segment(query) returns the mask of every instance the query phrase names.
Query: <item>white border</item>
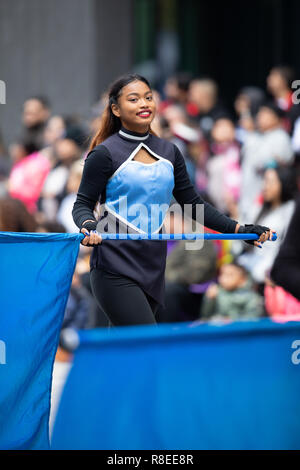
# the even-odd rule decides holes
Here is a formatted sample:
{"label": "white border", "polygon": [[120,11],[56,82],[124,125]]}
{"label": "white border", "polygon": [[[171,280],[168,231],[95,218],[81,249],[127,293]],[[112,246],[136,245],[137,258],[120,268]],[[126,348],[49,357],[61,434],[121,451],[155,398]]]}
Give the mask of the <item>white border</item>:
{"label": "white border", "polygon": [[[139,233],[143,234],[147,234],[146,232],[142,230],[135,226],[112,209],[108,207],[106,203],[104,203],[104,207],[107,211],[113,215],[118,219],[122,221],[125,225],[130,227],[137,231]],[[165,216],[161,225],[153,232],[150,234],[156,234],[159,232],[163,225],[166,218],[166,213]]]}
{"label": "white border", "polygon": [[[168,160],[166,158],[162,157],[151,150],[146,144],[142,143],[140,143],[124,162],[120,165],[118,169],[114,172],[108,180],[109,181],[115,176],[131,161],[134,163],[143,164],[141,165],[149,166],[154,165],[160,163],[160,161],[164,161],[171,165],[172,168],[174,172],[174,169],[173,164]],[[158,161],[151,163],[146,163],[138,161],[133,160],[134,157],[142,147],[146,148],[147,151],[158,159]]]}
{"label": "white border", "polygon": [[106,203],[104,203],[104,207],[105,207],[107,211],[114,215],[117,219],[121,220],[124,224],[132,228],[138,232],[139,233],[143,234],[147,234],[146,232],[140,229],[135,226],[112,209],[108,207]]}
{"label": "white border", "polygon": [[145,136],[141,137],[135,136],[128,134],[121,130],[119,130],[119,134],[127,138],[134,140],[141,141],[141,140],[145,140],[149,137],[149,133]]}

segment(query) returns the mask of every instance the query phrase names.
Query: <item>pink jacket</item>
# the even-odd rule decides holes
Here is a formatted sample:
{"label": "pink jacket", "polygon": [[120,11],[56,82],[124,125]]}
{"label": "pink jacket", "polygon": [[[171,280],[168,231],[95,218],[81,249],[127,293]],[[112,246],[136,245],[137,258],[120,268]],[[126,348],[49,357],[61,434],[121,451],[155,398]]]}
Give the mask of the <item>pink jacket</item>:
{"label": "pink jacket", "polygon": [[275,321],[284,322],[293,320],[298,322],[300,319],[300,302],[294,297],[289,293],[279,286],[271,287],[273,286],[266,285],[264,290],[265,304],[266,309],[269,316]]}
{"label": "pink jacket", "polygon": [[30,213],[36,212],[36,204],[51,166],[49,161],[45,156],[38,152],[34,152],[16,163],[12,167],[8,183],[9,191],[9,195],[13,198],[19,199],[23,202]]}

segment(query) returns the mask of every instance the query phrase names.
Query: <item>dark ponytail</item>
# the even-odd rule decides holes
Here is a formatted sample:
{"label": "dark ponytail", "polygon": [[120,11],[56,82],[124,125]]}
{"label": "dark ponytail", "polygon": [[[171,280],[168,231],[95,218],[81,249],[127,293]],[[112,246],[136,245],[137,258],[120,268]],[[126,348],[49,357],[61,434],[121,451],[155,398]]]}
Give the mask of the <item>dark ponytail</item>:
{"label": "dark ponytail", "polygon": [[[118,104],[118,99],[121,94],[122,88],[134,81],[143,81],[151,90],[151,86],[146,78],[138,74],[127,74],[120,77],[115,81],[112,84],[109,89],[108,96],[108,102],[102,114],[99,129],[94,136],[89,147],[88,151],[90,151],[97,145],[98,145],[110,136],[115,133],[119,131],[121,127],[121,122],[119,118],[114,115],[111,108],[112,104]],[[154,134],[150,127],[150,133]]]}

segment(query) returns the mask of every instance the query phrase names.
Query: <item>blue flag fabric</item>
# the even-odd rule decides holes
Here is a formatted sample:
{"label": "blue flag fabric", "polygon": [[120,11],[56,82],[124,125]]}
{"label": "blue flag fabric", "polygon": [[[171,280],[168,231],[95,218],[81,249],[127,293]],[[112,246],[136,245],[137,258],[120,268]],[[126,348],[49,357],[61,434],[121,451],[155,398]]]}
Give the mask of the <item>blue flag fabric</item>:
{"label": "blue flag fabric", "polygon": [[60,234],[0,232],[0,304],[1,308],[0,321],[0,449],[49,449],[48,427],[52,370],[62,322],[82,235],[78,234]]}
{"label": "blue flag fabric", "polygon": [[220,326],[205,324],[182,324],[150,326],[120,327],[105,331],[100,329],[79,332],[80,345],[75,354],[74,363],[64,389],[53,431],[52,449],[145,450],[250,449],[300,449],[300,322],[277,324],[267,319],[250,322],[238,322]]}

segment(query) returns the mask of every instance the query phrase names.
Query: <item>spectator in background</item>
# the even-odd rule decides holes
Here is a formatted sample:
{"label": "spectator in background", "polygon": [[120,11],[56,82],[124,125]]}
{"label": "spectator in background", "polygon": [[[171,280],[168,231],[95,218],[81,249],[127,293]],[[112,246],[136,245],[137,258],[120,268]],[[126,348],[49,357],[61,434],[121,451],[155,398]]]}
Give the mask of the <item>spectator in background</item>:
{"label": "spectator in background", "polygon": [[251,246],[246,252],[238,257],[239,263],[245,266],[250,272],[254,280],[259,286],[261,292],[263,292],[264,284],[279,250],[280,246],[284,239],[295,207],[295,203],[294,199],[297,189],[293,170],[285,167],[277,167],[275,168],[269,168],[265,170],[263,182],[263,205],[254,207],[253,211],[248,213],[248,219],[251,223],[272,226],[277,233],[277,239],[276,243],[268,242],[264,247],[263,253],[259,250],[254,251]]}
{"label": "spectator in background", "polygon": [[200,193],[206,196],[207,177],[206,172],[206,164],[208,157],[208,145],[198,125],[193,122],[182,107],[173,104],[165,108],[162,112],[159,118],[160,120],[160,137],[164,138],[174,143],[180,150],[184,157],[190,179],[196,186]]}
{"label": "spectator in background", "polygon": [[187,166],[191,180],[194,182],[195,186],[200,194],[205,198],[203,199],[209,200],[209,197],[207,193],[207,186],[208,182],[207,177],[207,162],[209,158],[209,146],[207,141],[203,137],[200,129],[193,129],[193,134],[189,132],[190,136],[189,140],[187,143],[187,152],[189,160]]}
{"label": "spectator in background", "polygon": [[262,298],[255,292],[252,281],[248,273],[244,267],[234,262],[221,266],[218,278],[218,284],[211,284],[205,294],[200,311],[200,319],[207,320],[227,320],[231,321],[240,320],[249,320],[263,316],[264,312]]}
{"label": "spectator in background", "polygon": [[257,113],[260,107],[265,101],[265,95],[264,91],[257,87],[243,87],[238,93],[236,98],[234,102],[234,106],[238,119],[236,130],[236,138],[242,144],[245,140],[247,133],[255,130],[255,121]]}
{"label": "spectator in background", "polygon": [[220,118],[216,120],[212,129],[212,139],[211,150],[212,154],[207,163],[207,171],[208,179],[207,192],[212,202],[219,210],[228,214],[233,213],[234,218],[238,215],[234,211],[239,200],[241,180],[240,167],[240,150],[239,145],[235,139],[235,128],[233,122],[228,118]]}
{"label": "spectator in background", "polygon": [[272,68],[269,73],[266,80],[267,84],[267,88],[274,98],[277,105],[279,107],[283,110],[286,111],[290,110],[293,104],[292,100],[292,96],[293,92],[291,86],[295,76],[294,71],[291,67],[283,65],[279,65]]}
{"label": "spectator in background", "polygon": [[44,147],[41,152],[48,158],[51,163],[52,168],[55,164],[56,160],[56,156],[54,150],[55,143],[60,139],[64,138],[66,131],[66,123],[63,117],[59,115],[51,116],[48,121],[44,131]]}
{"label": "spectator in background", "polygon": [[24,103],[23,106],[23,113],[22,118],[23,126],[23,130],[22,134],[25,139],[32,141],[38,150],[42,149],[44,146],[44,134],[45,128],[51,112],[50,107],[50,103],[47,97],[37,95],[29,97]]}
{"label": "spectator in background", "polygon": [[66,195],[61,202],[58,211],[57,216],[57,220],[65,226],[67,232],[71,233],[78,232],[78,227],[74,223],[72,215],[72,211],[76,198],[77,193],[79,188],[83,170],[84,161],[83,160],[78,160],[73,163],[70,170],[66,186]]}
{"label": "spectator in background", "polygon": [[189,175],[193,183],[195,182],[195,163],[190,157],[188,150],[188,143],[199,140],[201,136],[200,132],[190,127],[186,113],[182,107],[173,104],[165,108],[160,118],[160,124],[161,132],[160,137],[167,139],[175,144],[180,150],[184,157]]}
{"label": "spectator in background", "polygon": [[[295,70],[291,67],[281,65],[283,66],[277,66],[272,68],[267,78],[267,87],[271,94],[272,94],[277,105],[285,112],[284,127],[292,137],[294,151],[299,154],[300,150],[299,142],[300,138],[300,111],[299,104],[293,97],[295,90],[292,86],[295,78]],[[298,94],[297,92],[296,98],[298,98]]]}
{"label": "spectator in background", "polygon": [[189,99],[197,108],[197,113],[195,113],[195,119],[204,135],[208,139],[210,139],[210,134],[214,123],[216,119],[222,116],[228,116],[228,112],[218,103],[218,87],[215,81],[208,78],[202,79],[198,78],[191,82],[189,90]]}
{"label": "spectator in background", "polygon": [[73,163],[81,158],[83,153],[83,149],[80,145],[84,139],[82,131],[78,129],[78,135],[76,134],[76,130],[74,128],[70,134],[66,133],[65,137],[56,141],[54,145],[54,149],[57,160],[54,166],[51,170],[44,184],[39,204],[39,211],[45,214],[46,218],[52,220],[56,218],[59,207],[62,201],[67,194],[67,183],[72,165]]}
{"label": "spectator in background", "polygon": [[165,108],[161,114],[160,117],[162,133],[161,137],[165,138],[169,140],[173,138],[174,134],[173,129],[176,124],[183,124],[188,125],[188,119],[186,114],[183,108],[177,105],[173,104]]}
{"label": "spectator in background", "polygon": [[10,153],[13,164],[9,177],[8,186],[9,195],[22,201],[30,213],[35,213],[37,209],[37,202],[39,198],[45,181],[50,170],[50,162],[38,149],[36,143],[23,137],[10,146]]}
{"label": "spectator in background", "polygon": [[159,108],[158,108],[160,113],[164,111],[167,107],[174,104],[179,106],[187,112],[190,109],[191,103],[189,103],[189,89],[192,78],[191,74],[187,72],[180,72],[168,78],[165,84],[164,91],[165,96],[165,100],[161,102]]}
{"label": "spectator in background", "polygon": [[[161,117],[160,112],[157,112],[152,122],[152,130],[159,136],[161,136],[163,132],[162,133],[161,121]],[[160,93],[156,90],[153,90],[153,98],[156,104],[156,107],[158,110],[162,108],[162,102]]]}
{"label": "spectator in background", "polygon": [[64,137],[66,130],[66,125],[65,121],[63,117],[59,115],[53,115],[49,120],[45,128],[44,135],[44,141],[45,145],[49,145],[49,146],[53,145],[60,139]]}
{"label": "spectator in background", "polygon": [[87,151],[87,147],[89,142],[89,138],[86,131],[85,127],[78,122],[76,117],[75,117],[70,116],[65,118],[66,128],[65,133],[63,137],[66,139],[69,139],[74,141],[82,152],[84,153]]}
{"label": "spectator in background", "polygon": [[0,198],[0,231],[23,232],[35,232],[37,228],[37,224],[33,215],[29,213],[24,204],[19,200],[6,196]]}
{"label": "spectator in background", "polygon": [[256,123],[258,130],[248,134],[242,148],[242,158],[241,167],[242,171],[241,192],[239,207],[239,218],[243,221],[248,220],[249,210],[257,203],[257,199],[261,197],[263,171],[268,164],[291,165],[294,161],[290,137],[282,127],[282,123],[283,111],[271,102],[260,107],[256,118]]}

